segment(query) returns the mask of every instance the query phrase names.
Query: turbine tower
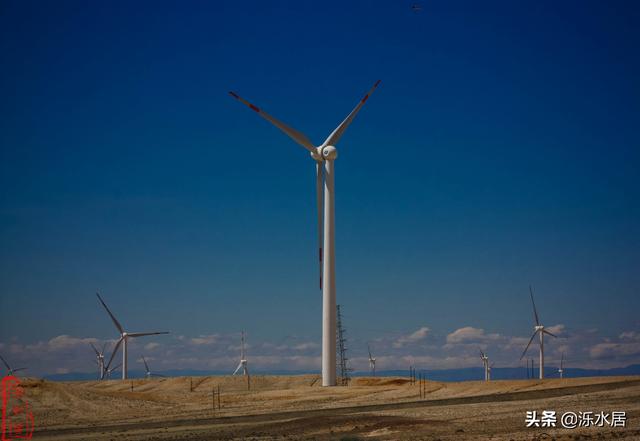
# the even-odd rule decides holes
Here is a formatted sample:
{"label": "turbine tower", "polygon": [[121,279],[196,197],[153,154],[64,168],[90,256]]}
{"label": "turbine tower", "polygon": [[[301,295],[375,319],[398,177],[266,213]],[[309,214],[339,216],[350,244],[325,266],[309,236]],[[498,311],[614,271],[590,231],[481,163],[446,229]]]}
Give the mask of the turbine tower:
{"label": "turbine tower", "polygon": [[375,377],[376,373],[376,369],[375,365],[376,361],[376,358],[372,357],[372,356],[369,344],[368,346],[369,362],[370,370],[373,376]]}
{"label": "turbine tower", "polygon": [[98,350],[94,345],[94,344],[90,342],[90,344],[96,355],[96,362],[99,368],[99,379],[103,381],[105,374],[105,363],[104,352],[106,347],[106,343],[102,346],[102,351],[98,351]]}
{"label": "turbine tower", "polygon": [[170,333],[165,331],[161,332],[156,332],[132,333],[126,332],[122,326],[114,316],[98,293],[96,293],[99,300],[109,315],[120,334],[120,337],[115,346],[106,368],[108,370],[111,363],[121,344],[123,345],[122,354],[122,380],[127,379],[127,343],[129,338],[139,337],[153,335],[167,334]]}
{"label": "turbine tower", "polygon": [[15,374],[13,373],[24,370],[28,369],[26,367],[16,368],[15,369],[11,368],[7,361],[3,358],[0,355],[0,359],[6,367],[7,371],[7,376],[11,376]]}
{"label": "turbine tower", "polygon": [[243,375],[246,376],[249,374],[247,364],[247,362],[245,354],[245,335],[244,331],[242,331],[241,336],[241,355],[239,364],[233,374],[235,376],[242,367],[243,372]]}
{"label": "turbine tower", "polygon": [[480,351],[481,359],[483,363],[485,381],[489,381],[489,359],[487,355],[481,350]]}
{"label": "turbine tower", "polygon": [[335,198],[334,177],[334,162],[338,155],[336,145],[361,108],[379,84],[379,79],[352,111],[336,128],[322,144],[316,146],[302,133],[288,126],[242,98],[234,92],[228,92],[232,97],[241,102],[278,128],[309,152],[316,165],[316,191],[318,218],[320,285],[323,295],[322,368],[322,386],[336,386],[336,307],[335,254],[335,221],[334,202]]}
{"label": "turbine tower", "polygon": [[533,292],[530,284],[530,293],[533,309],[535,321],[534,331],[520,359],[524,357],[528,349],[536,335],[539,334],[539,379],[544,379],[544,335],[547,334],[555,338],[557,336],[547,330],[546,330],[544,326],[540,323],[533,296]]}
{"label": "turbine tower", "polygon": [[490,365],[488,366],[487,371],[487,377],[488,381],[491,381],[491,372],[495,364],[495,362],[494,362]]}
{"label": "turbine tower", "polygon": [[564,353],[563,351],[561,358],[560,368],[558,370],[559,376],[560,374],[560,379],[563,379],[564,368],[563,367],[564,357]]}

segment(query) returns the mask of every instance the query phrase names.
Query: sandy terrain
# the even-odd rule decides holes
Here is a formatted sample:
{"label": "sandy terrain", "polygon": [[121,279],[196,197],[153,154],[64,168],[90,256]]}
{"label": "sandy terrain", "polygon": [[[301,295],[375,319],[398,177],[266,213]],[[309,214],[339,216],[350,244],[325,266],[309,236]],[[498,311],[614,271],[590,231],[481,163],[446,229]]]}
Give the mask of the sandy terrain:
{"label": "sandy terrain", "polygon": [[[509,381],[441,383],[426,382],[426,398],[420,399],[420,388],[403,378],[356,378],[350,387],[321,388],[316,376],[255,376],[251,378],[251,390],[247,390],[246,380],[241,377],[184,377],[128,381],[54,382],[26,379],[22,384],[35,416],[36,428],[33,440],[215,440],[250,439],[254,440],[297,439],[373,440],[410,439],[439,440],[468,439],[480,440],[589,439],[640,439],[640,377],[615,377]],[[554,410],[560,414],[567,411],[627,411],[627,428],[596,427],[573,429],[524,428],[526,410]],[[212,410],[212,390],[221,386],[221,409]]]}

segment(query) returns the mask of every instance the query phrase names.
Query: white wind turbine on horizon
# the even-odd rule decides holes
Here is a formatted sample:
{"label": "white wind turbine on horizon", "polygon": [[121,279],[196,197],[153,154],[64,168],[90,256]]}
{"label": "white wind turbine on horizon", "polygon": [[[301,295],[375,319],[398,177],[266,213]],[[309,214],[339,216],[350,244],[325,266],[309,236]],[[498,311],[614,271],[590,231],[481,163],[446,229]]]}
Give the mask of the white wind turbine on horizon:
{"label": "white wind turbine on horizon", "polygon": [[236,369],[233,373],[235,376],[242,367],[243,373],[244,377],[245,376],[249,375],[246,356],[245,351],[245,335],[244,331],[242,331],[241,336],[241,354],[240,361]]}
{"label": "white wind turbine on horizon", "polygon": [[122,354],[122,379],[127,379],[127,343],[129,338],[133,338],[145,336],[166,334],[170,333],[165,331],[159,332],[149,332],[139,333],[141,332],[132,333],[126,332],[122,326],[114,316],[98,293],[96,294],[99,300],[109,315],[120,334],[120,336],[114,348],[111,356],[107,364],[106,369],[110,374],[109,367],[121,344],[123,345]]}
{"label": "white wind turbine on horizon", "polygon": [[229,92],[230,95],[247,106],[286,134],[309,152],[316,165],[316,191],[318,218],[320,285],[323,295],[322,368],[322,386],[336,386],[336,293],[335,270],[335,220],[334,203],[335,199],[334,178],[334,163],[338,155],[336,145],[361,108],[379,84],[379,79],[347,117],[336,128],[320,146],[314,145],[304,134],[288,126],[242,98],[234,92]]}
{"label": "white wind turbine on horizon", "polygon": [[489,357],[481,350],[480,351],[481,359],[483,363],[485,381],[489,381],[490,377]]}
{"label": "white wind turbine on horizon", "polygon": [[534,331],[520,359],[521,360],[525,355],[531,343],[537,334],[539,334],[539,379],[544,379],[544,335],[546,334],[556,338],[557,336],[545,329],[545,327],[540,323],[533,296],[533,292],[530,284],[530,293],[533,309],[535,321]]}
{"label": "white wind turbine on horizon", "polygon": [[106,348],[106,343],[103,344],[102,351],[98,351],[94,344],[90,342],[90,344],[96,355],[96,362],[99,368],[99,373],[100,371],[99,378],[101,380],[103,380],[105,376],[105,361],[104,352]]}
{"label": "white wind turbine on horizon", "polygon": [[372,357],[372,356],[369,344],[368,346],[369,362],[370,371],[375,378],[376,372],[376,358]]}

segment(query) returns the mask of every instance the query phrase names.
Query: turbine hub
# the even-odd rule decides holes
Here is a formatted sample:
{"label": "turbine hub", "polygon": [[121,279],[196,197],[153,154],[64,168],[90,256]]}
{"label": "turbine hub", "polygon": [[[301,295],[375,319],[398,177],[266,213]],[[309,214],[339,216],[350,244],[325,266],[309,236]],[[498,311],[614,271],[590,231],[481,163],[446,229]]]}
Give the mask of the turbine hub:
{"label": "turbine hub", "polygon": [[337,157],[337,149],[333,146],[329,146],[322,147],[322,158],[325,160],[335,160]]}
{"label": "turbine hub", "polygon": [[535,325],[535,330],[538,331],[540,331],[544,329],[544,326],[540,325],[536,326]]}

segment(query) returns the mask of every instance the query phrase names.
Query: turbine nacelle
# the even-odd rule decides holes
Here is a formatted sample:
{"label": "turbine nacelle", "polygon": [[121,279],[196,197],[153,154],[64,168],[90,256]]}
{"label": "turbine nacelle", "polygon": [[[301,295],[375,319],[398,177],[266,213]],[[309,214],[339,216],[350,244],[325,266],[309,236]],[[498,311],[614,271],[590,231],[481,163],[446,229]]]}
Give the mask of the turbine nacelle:
{"label": "turbine nacelle", "polygon": [[310,151],[310,156],[317,162],[322,162],[326,160],[333,160],[337,159],[338,153],[336,147],[331,145],[321,146],[315,148],[315,150]]}
{"label": "turbine nacelle", "polygon": [[322,148],[322,156],[324,160],[334,160],[336,159],[338,155],[338,151],[337,150],[334,146],[329,145]]}
{"label": "turbine nacelle", "polygon": [[545,330],[544,329],[544,326],[540,325],[535,326],[534,328],[536,332],[541,331]]}

